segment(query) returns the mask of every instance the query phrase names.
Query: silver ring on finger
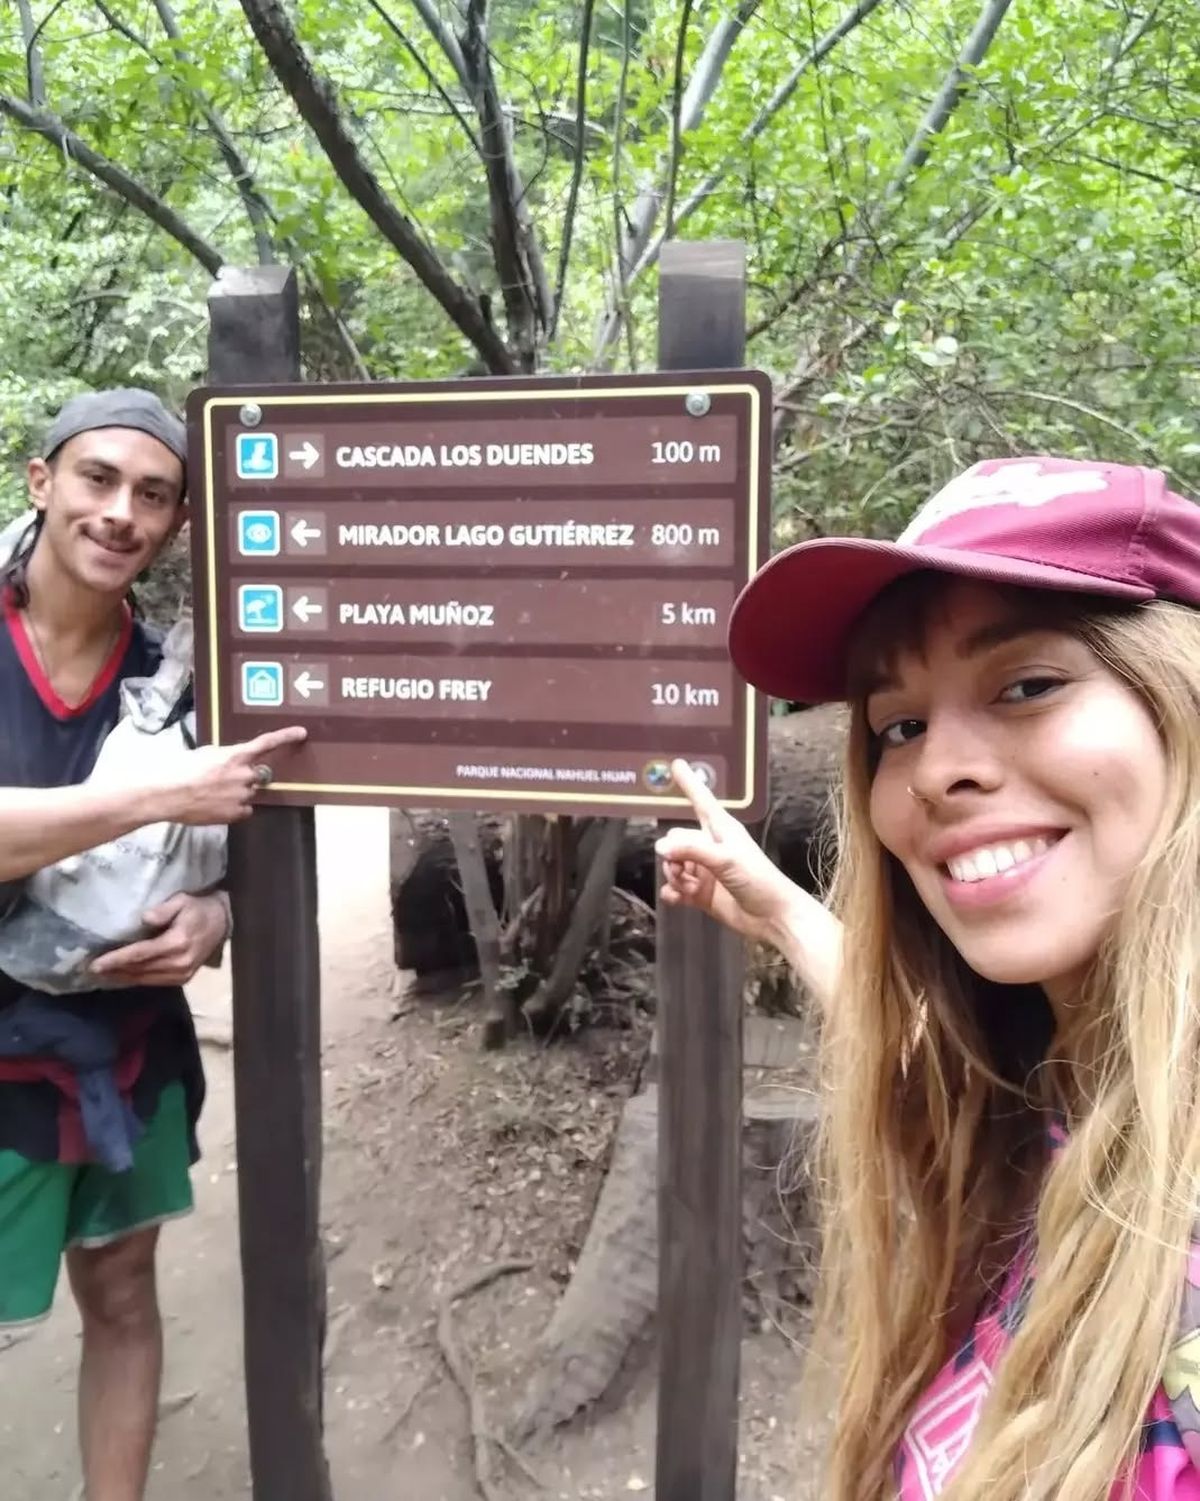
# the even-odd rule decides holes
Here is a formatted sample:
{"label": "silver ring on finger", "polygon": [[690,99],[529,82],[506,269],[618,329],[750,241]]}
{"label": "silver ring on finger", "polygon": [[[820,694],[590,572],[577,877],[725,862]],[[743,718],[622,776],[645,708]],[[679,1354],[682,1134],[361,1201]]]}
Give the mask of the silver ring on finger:
{"label": "silver ring on finger", "polygon": [[273,779],[273,771],[267,764],[256,764],[252,769],[252,778],[256,789],[262,790],[268,787]]}

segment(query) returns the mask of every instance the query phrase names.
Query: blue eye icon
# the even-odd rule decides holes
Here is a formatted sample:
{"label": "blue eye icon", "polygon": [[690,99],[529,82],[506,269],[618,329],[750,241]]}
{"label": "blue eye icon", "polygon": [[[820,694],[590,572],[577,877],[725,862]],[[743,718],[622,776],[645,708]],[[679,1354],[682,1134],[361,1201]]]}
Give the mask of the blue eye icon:
{"label": "blue eye icon", "polygon": [[255,557],[276,556],[280,553],[281,531],[280,513],[273,510],[259,511],[244,511],[239,515],[237,524],[238,552],[243,556]]}

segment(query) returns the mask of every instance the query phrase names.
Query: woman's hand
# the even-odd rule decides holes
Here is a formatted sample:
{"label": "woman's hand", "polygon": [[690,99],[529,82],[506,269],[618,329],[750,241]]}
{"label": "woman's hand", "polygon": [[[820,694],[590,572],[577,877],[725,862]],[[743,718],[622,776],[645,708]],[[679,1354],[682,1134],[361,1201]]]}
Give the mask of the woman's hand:
{"label": "woman's hand", "polygon": [[673,780],[691,803],[700,828],[672,828],[657,842],[656,849],[663,862],[662,900],[666,905],[697,907],[752,940],[773,942],[772,933],[802,893],[767,856],[742,824],[724,809],[685,760],[672,762]]}
{"label": "woman's hand", "polygon": [[672,762],[673,779],[691,803],[700,828],[672,828],[655,845],[663,864],[662,902],[668,906],[690,906],[705,912],[751,940],[767,943],[779,950],[824,1005],[830,999],[840,963],[841,925],[821,903],[790,880],[770,859],[741,824],[722,806],[685,760]]}

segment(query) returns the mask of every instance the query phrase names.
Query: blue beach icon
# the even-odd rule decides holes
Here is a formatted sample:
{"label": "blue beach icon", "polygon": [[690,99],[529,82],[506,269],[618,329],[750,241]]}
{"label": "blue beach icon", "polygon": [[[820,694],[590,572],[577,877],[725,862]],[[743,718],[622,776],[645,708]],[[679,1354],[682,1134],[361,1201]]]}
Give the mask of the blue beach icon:
{"label": "blue beach icon", "polygon": [[283,590],[277,585],[241,585],[238,591],[238,616],[240,628],[247,632],[277,632],[283,629]]}
{"label": "blue beach icon", "polygon": [[279,471],[279,452],[277,435],[265,432],[238,433],[236,440],[236,470],[238,478],[265,480],[277,478]]}
{"label": "blue beach icon", "polygon": [[256,557],[274,557],[281,552],[281,528],[279,512],[259,510],[242,512],[238,519],[238,549],[241,556]]}
{"label": "blue beach icon", "polygon": [[282,664],[276,662],[244,662],[241,669],[242,700],[245,705],[256,707],[277,707],[282,705],[284,697],[284,680]]}

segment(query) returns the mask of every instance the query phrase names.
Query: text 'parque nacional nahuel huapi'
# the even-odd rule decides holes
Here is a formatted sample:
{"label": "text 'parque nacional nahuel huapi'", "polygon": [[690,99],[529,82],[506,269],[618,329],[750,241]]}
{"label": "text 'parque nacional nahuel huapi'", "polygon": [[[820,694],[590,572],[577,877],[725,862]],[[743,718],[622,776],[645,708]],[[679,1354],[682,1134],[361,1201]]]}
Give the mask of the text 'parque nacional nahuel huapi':
{"label": "text 'parque nacional nahuel huapi'", "polygon": [[197,635],[197,696],[202,736],[230,744],[275,724],[302,722],[310,735],[268,797],[290,803],[350,801],[667,817],[677,800],[668,774],[671,758],[686,756],[739,816],[757,818],[764,808],[765,704],[733,674],[725,646],[725,627],[736,594],[765,558],[769,525],[769,381],[758,372],[724,371],[630,377],[520,379],[368,386],[197,390],[188,405]]}

